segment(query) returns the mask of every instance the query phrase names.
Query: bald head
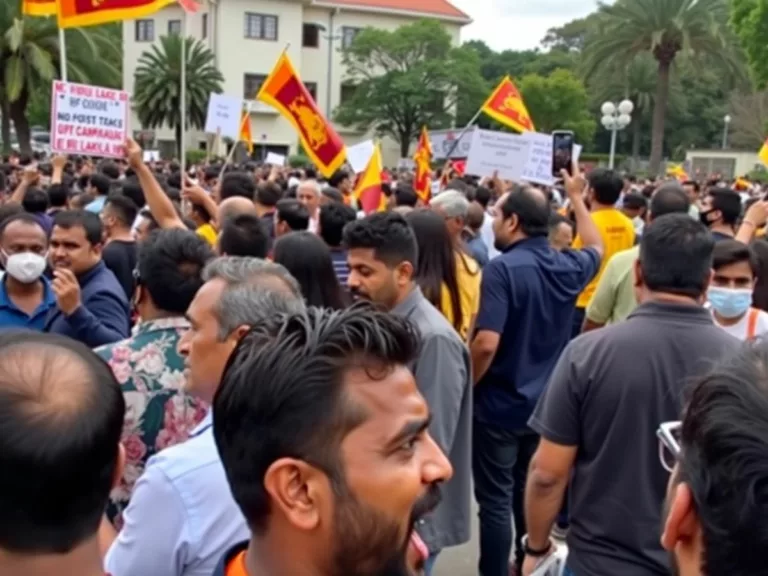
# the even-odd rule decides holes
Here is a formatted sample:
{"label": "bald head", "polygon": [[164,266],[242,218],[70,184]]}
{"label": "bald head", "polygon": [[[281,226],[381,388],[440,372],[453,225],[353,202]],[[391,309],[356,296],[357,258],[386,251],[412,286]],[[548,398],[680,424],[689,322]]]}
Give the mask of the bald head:
{"label": "bald head", "polygon": [[37,554],[64,554],[96,535],[114,480],[118,477],[119,445],[125,414],[125,405],[122,392],[107,364],[81,343],[56,335],[17,331],[0,334],[0,471],[13,470],[13,474],[0,473],[0,549],[16,553]]}
{"label": "bald head", "polygon": [[521,232],[528,237],[544,237],[548,236],[551,207],[545,192],[529,186],[516,185],[513,189],[502,197],[497,204],[497,208],[505,221],[516,215],[519,222]]}
{"label": "bald head", "polygon": [[224,221],[231,219],[242,214],[251,214],[258,216],[254,203],[249,199],[239,196],[233,196],[222,201],[219,207],[219,227],[221,228]]}

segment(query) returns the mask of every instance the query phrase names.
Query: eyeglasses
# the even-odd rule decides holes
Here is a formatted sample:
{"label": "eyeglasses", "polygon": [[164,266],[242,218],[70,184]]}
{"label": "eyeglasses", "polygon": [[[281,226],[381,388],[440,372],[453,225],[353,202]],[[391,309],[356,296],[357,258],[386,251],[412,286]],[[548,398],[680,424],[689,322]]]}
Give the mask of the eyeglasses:
{"label": "eyeglasses", "polygon": [[680,439],[682,424],[680,420],[662,423],[656,432],[659,442],[659,455],[661,463],[665,470],[671,473],[674,469],[681,452]]}

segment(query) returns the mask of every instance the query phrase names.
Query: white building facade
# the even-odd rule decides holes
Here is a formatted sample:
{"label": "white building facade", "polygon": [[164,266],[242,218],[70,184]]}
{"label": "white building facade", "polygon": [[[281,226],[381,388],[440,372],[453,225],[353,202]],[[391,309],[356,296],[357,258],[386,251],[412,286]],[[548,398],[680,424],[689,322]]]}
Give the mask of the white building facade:
{"label": "white building facade", "polygon": [[[345,79],[341,48],[348,45],[360,30],[370,27],[392,30],[425,17],[439,19],[457,46],[461,27],[470,22],[469,17],[445,0],[204,0],[200,12],[185,17],[180,5],[174,4],[145,19],[124,21],[123,26],[124,57],[123,68],[123,84],[125,91],[132,92],[136,67],[142,54],[162,36],[181,33],[185,26],[187,35],[202,40],[214,53],[217,66],[224,77],[224,94],[252,100],[286,46],[293,63],[321,111],[330,118],[334,109],[350,95],[353,88]],[[283,154],[297,153],[299,136],[288,121],[269,105],[253,100],[251,107],[252,132],[256,159],[270,151]],[[191,130],[186,133],[185,149],[196,148],[203,149],[215,139],[200,131]],[[162,150],[172,150],[174,146],[173,130],[166,127],[152,131],[154,138]],[[347,145],[357,143],[371,136],[351,128],[335,125]],[[394,141],[384,139],[382,149],[386,164],[397,162],[400,149]],[[132,112],[131,129],[134,134],[147,133]]]}

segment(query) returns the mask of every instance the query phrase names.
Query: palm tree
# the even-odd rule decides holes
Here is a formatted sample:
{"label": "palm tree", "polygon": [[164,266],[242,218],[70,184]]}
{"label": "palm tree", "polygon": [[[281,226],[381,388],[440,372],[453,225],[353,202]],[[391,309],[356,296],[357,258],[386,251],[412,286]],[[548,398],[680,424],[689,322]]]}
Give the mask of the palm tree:
{"label": "palm tree", "polygon": [[[0,2],[0,106],[2,110],[2,138],[6,151],[10,145],[10,126],[9,119],[13,121],[21,151],[30,153],[30,130],[26,113],[30,95],[36,91],[43,90],[50,92],[52,80],[59,77],[60,65],[59,33],[55,18],[35,18],[23,17],[20,13],[20,2]],[[108,27],[97,27],[85,29],[75,28],[66,31],[68,80],[78,82],[113,87],[120,86],[121,73],[115,64],[121,60],[121,42],[115,40],[114,33],[107,33]]]}
{"label": "palm tree", "polygon": [[650,53],[656,61],[657,77],[652,124],[651,156],[649,169],[652,174],[658,173],[662,156],[665,124],[665,115],[669,97],[671,69],[679,53],[683,52],[695,57],[705,55],[720,68],[731,73],[738,71],[741,67],[735,56],[735,43],[727,26],[728,12],[727,0],[618,0],[612,5],[601,5],[598,12],[597,29],[587,40],[584,51],[584,72],[590,78],[603,62],[614,61],[628,63],[635,56],[642,53]]}
{"label": "palm tree", "polygon": [[[133,96],[134,108],[143,127],[148,128],[156,128],[167,125],[174,129],[180,158],[182,153],[180,108],[181,100],[181,57],[182,39],[178,34],[160,37],[160,45],[154,45],[140,57],[135,74],[134,92]],[[186,37],[186,125],[201,129],[205,126],[209,94],[222,92],[223,76],[215,65],[214,54],[200,41]]]}

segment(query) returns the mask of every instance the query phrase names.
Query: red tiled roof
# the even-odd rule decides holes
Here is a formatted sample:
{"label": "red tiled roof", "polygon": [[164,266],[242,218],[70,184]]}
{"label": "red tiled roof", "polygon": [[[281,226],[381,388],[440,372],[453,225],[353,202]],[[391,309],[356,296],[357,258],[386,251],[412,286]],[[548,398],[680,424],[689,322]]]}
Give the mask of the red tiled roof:
{"label": "red tiled roof", "polygon": [[418,13],[452,18],[470,21],[470,17],[465,13],[454,6],[447,0],[318,0],[317,4],[332,5],[341,7],[358,8],[369,10],[376,10],[376,9]]}

